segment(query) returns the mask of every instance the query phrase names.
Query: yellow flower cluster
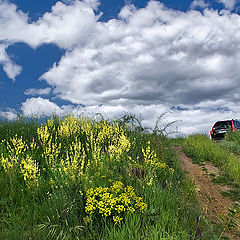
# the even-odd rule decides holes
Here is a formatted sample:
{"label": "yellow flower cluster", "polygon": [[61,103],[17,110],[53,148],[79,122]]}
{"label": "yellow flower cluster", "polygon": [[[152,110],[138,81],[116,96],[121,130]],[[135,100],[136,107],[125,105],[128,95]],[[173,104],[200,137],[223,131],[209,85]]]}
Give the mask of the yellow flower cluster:
{"label": "yellow flower cluster", "polygon": [[110,160],[113,160],[120,161],[122,154],[128,152],[130,148],[130,142],[125,135],[124,130],[118,125],[114,123],[113,124],[109,124],[104,121],[105,122],[102,122],[100,126],[100,130],[96,140],[96,144],[100,147],[103,148],[102,146],[104,146],[103,150],[107,151],[110,157]]}
{"label": "yellow flower cluster", "polygon": [[166,168],[167,166],[167,164],[163,162],[161,162],[157,156],[157,154],[153,151],[151,149],[150,145],[150,141],[148,141],[148,145],[146,149],[142,148],[142,152],[144,157],[144,162],[145,164],[151,166],[149,167],[162,168]]}
{"label": "yellow flower cluster", "polygon": [[[151,187],[153,184],[155,178],[159,177],[159,173],[161,176],[165,176],[167,174],[172,174],[174,171],[174,169],[169,167],[166,163],[161,161],[157,156],[156,152],[151,149],[150,144],[151,144],[149,140],[147,143],[147,147],[145,148],[146,149],[142,148],[143,160],[143,162],[139,163],[135,160],[130,157],[129,158],[132,163],[143,171],[145,170],[143,169],[147,169],[147,174],[144,178],[145,181],[147,185]],[[139,158],[136,159],[139,160]]]}
{"label": "yellow flower cluster", "polygon": [[[7,142],[6,142],[7,148],[7,153],[5,157],[3,153],[1,153],[1,155],[0,162],[3,167],[4,171],[9,173],[12,171],[18,171],[22,174],[25,181],[28,187],[35,186],[39,185],[38,184],[38,178],[40,174],[40,171],[37,163],[27,152],[27,151],[31,151],[36,148],[37,148],[35,141],[33,140],[29,146],[23,141],[22,137],[18,138],[17,135],[13,138],[9,140],[11,141]],[[1,142],[3,143],[6,141]]]}
{"label": "yellow flower cluster", "polygon": [[112,161],[120,161],[130,148],[130,142],[125,135],[124,131],[120,126],[113,122],[109,123],[105,121],[95,122],[86,117],[76,117],[71,115],[63,119],[58,121],[58,127],[55,127],[53,119],[50,119],[46,124],[39,127],[37,131],[40,144],[43,152],[42,157],[46,162],[49,170],[53,172],[58,172],[65,175],[69,180],[73,181],[80,177],[84,178],[86,180],[88,177],[88,171],[93,172],[91,170],[104,168],[104,162],[106,158],[110,159]]}
{"label": "yellow flower cluster", "polygon": [[28,187],[34,186],[38,186],[38,178],[40,175],[40,173],[37,162],[30,157],[32,156],[27,155],[26,157],[22,159],[20,166],[20,172],[21,172]]}
{"label": "yellow flower cluster", "polygon": [[122,129],[117,125],[113,123],[114,124],[110,124],[105,121],[104,121],[99,124],[99,129],[98,127],[99,132],[96,140],[98,144],[105,144],[109,145],[116,144],[117,140],[118,140],[118,136],[121,135],[122,131]]}
{"label": "yellow flower cluster", "polygon": [[27,145],[20,136],[20,138],[16,136],[9,141],[3,143],[6,149],[5,153],[0,155],[1,165],[5,171],[9,171],[16,166],[24,178],[25,182],[36,182],[40,174],[40,170],[34,158],[34,152],[37,148],[42,151],[42,161],[46,163],[45,165],[44,172],[49,170],[53,173],[58,173],[62,174],[72,181],[76,180],[80,177],[84,177],[85,180],[90,177],[88,171],[92,172],[92,170],[104,168],[104,160],[109,159],[112,161],[120,161],[130,148],[130,142],[126,136],[124,131],[120,126],[113,122],[109,123],[105,121],[95,122],[85,117],[75,117],[71,115],[62,120],[51,118],[46,124],[42,124],[37,130],[37,141],[34,140]]}
{"label": "yellow flower cluster", "polygon": [[[49,125],[42,125],[37,129],[37,133],[42,145],[44,145],[41,147],[43,147],[47,144],[49,139],[51,135],[51,134],[49,130]],[[49,122],[48,122],[49,124],[51,123]]]}
{"label": "yellow flower cluster", "polygon": [[110,156],[110,160],[116,159],[116,161],[120,161],[121,159],[122,154],[125,152],[127,153],[129,151],[131,144],[130,146],[130,142],[124,134],[121,134],[118,140],[118,142],[114,145],[110,145],[108,151]]}
{"label": "yellow flower cluster", "polygon": [[137,196],[132,186],[127,186],[125,187],[123,183],[119,181],[115,181],[110,187],[99,187],[94,189],[92,188],[88,189],[86,195],[86,204],[85,209],[86,213],[90,216],[95,215],[99,215],[103,216],[108,217],[112,216],[112,218],[115,224],[120,223],[123,218],[124,213],[127,212],[143,211],[147,208],[147,204],[143,200],[142,198]]}
{"label": "yellow flower cluster", "polygon": [[70,115],[62,121],[60,127],[59,125],[58,132],[60,137],[67,137],[72,136],[77,133],[80,132],[81,127],[79,123],[79,119],[71,115]]}
{"label": "yellow flower cluster", "polygon": [[53,119],[48,120],[48,121],[46,125],[41,125],[37,130],[38,138],[40,142],[43,151],[42,158],[45,159],[46,159],[48,165],[54,172],[57,166],[57,160],[60,154],[61,148],[61,142],[60,142],[57,140],[58,138],[56,130],[54,124]]}
{"label": "yellow flower cluster", "polygon": [[61,159],[60,164],[60,172],[63,171],[66,176],[72,181],[75,181],[77,177],[79,177],[83,176],[86,169],[85,163],[87,162],[87,156],[81,142],[77,140],[77,137],[75,140],[70,146],[65,159]]}

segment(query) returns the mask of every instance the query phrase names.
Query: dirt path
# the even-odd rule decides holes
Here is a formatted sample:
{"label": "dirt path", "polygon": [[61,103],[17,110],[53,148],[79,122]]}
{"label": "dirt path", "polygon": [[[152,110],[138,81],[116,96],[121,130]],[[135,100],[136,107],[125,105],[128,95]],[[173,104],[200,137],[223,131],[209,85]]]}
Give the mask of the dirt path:
{"label": "dirt path", "polygon": [[[191,158],[187,157],[182,151],[181,147],[175,147],[175,149],[178,153],[181,166],[187,173],[187,174],[194,182],[198,190],[199,197],[202,208],[205,214],[209,217],[214,220],[219,220],[221,216],[226,215],[230,206],[233,202],[231,199],[222,195],[221,192],[228,190],[230,189],[226,186],[223,186],[212,183],[211,180],[210,173],[218,175],[218,168],[210,164],[207,164],[204,166],[207,170],[207,172],[202,169],[202,167],[196,164],[193,164]],[[229,237],[230,239],[239,240],[239,236],[234,235],[229,233],[224,235]]]}

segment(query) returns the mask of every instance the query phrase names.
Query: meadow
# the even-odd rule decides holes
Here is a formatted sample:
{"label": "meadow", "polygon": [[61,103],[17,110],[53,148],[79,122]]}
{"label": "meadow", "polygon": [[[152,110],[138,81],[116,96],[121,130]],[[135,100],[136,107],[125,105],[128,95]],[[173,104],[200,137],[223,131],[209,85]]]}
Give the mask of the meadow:
{"label": "meadow", "polygon": [[[173,141],[156,131],[148,132],[142,128],[133,116],[126,116],[117,120],[91,119],[85,116],[70,116],[63,118],[54,116],[41,124],[38,120],[29,120],[22,118],[12,122],[6,121],[0,121],[0,239],[163,239],[167,240],[174,239],[217,239],[222,230],[218,225],[211,222],[201,212],[199,205],[196,188],[191,181],[187,179],[184,172],[180,169],[176,153],[172,148]],[[228,175],[232,179],[239,180],[239,173],[233,171]],[[217,158],[213,161],[218,162]]]}

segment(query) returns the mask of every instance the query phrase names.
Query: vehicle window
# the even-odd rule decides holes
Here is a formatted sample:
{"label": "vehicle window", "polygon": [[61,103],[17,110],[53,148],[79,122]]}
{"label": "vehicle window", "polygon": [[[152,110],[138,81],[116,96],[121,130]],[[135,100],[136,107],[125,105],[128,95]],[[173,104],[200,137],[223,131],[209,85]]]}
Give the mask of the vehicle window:
{"label": "vehicle window", "polygon": [[233,120],[233,121],[235,128],[238,128],[236,129],[240,130],[240,121],[236,120]]}
{"label": "vehicle window", "polygon": [[222,121],[224,122],[219,122],[215,123],[214,128],[215,129],[227,129],[232,128],[231,121]]}

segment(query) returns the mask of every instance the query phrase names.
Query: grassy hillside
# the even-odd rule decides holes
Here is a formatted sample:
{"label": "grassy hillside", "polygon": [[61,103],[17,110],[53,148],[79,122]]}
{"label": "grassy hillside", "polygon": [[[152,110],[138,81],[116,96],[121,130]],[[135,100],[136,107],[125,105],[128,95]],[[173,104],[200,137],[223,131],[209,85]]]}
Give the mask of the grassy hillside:
{"label": "grassy hillside", "polygon": [[[206,162],[210,162],[216,165],[220,169],[223,176],[229,181],[238,184],[240,183],[240,164],[239,157],[235,155],[231,150],[230,146],[232,146],[229,140],[227,140],[231,138],[229,137],[223,142],[219,142],[211,141],[207,136],[203,135],[194,135],[188,137],[183,144],[185,153],[192,158],[194,162],[199,163]],[[233,143],[235,146],[235,139]]]}
{"label": "grassy hillside", "polygon": [[40,125],[37,121],[29,121],[22,119],[15,122],[0,122],[0,239],[175,239],[216,239],[220,235],[214,225],[209,224],[198,208],[198,203],[195,186],[187,180],[178,165],[176,153],[171,149],[170,140],[161,135],[145,133],[142,128],[135,126],[126,118],[116,121],[94,120],[84,117],[69,116],[63,119],[55,117]]}

